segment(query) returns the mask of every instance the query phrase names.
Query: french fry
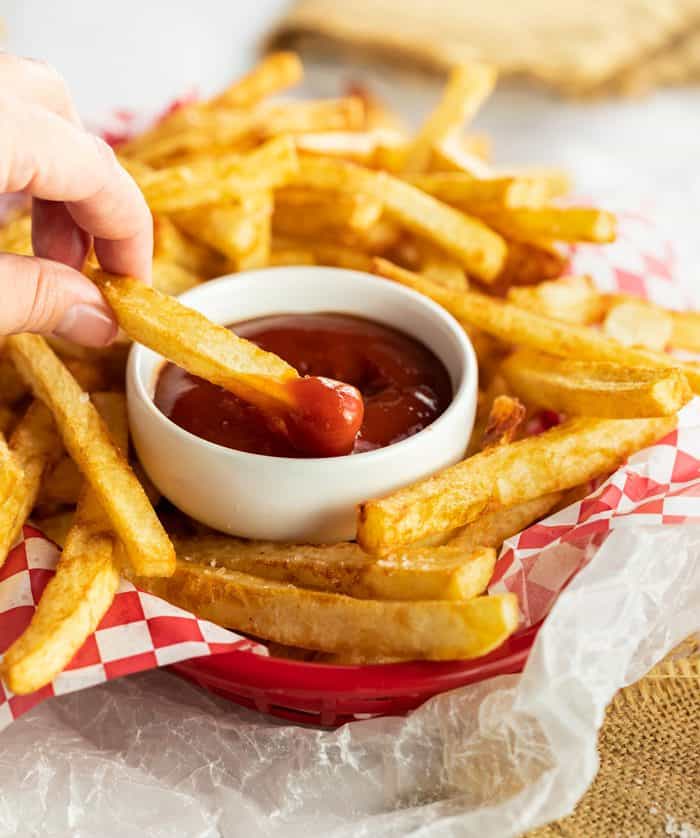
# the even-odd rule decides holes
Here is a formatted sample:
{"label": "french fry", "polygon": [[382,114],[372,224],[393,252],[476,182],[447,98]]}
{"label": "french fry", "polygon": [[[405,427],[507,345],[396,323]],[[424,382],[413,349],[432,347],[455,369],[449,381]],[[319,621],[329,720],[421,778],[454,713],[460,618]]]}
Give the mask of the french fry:
{"label": "french fry", "polygon": [[643,347],[662,352],[671,341],[674,327],[672,317],[670,313],[660,308],[650,306],[641,301],[628,300],[613,306],[607,314],[603,323],[603,329],[604,333],[624,346]]}
{"label": "french fry", "polygon": [[64,455],[46,472],[37,501],[40,506],[49,506],[57,504],[66,505],[73,505],[77,503],[84,484],[82,474],[70,456]]}
{"label": "french fry", "polygon": [[663,416],[677,412],[693,396],[686,378],[680,370],[631,367],[604,362],[576,361],[521,349],[512,354],[501,366],[501,371],[513,392],[527,402],[570,415],[586,415],[607,418],[627,418]]}
{"label": "french fry", "polygon": [[431,158],[433,145],[443,141],[457,132],[467,120],[471,119],[493,89],[496,79],[496,73],[493,67],[476,63],[464,63],[454,67],[451,72],[440,101],[435,109],[426,119],[406,152],[403,169],[407,173],[422,172],[427,168]]}
{"label": "french fry", "polygon": [[91,401],[42,338],[36,335],[22,334],[8,338],[8,350],[14,363],[35,394],[51,411],[66,448],[90,485],[124,545],[129,560],[135,571],[142,575],[168,574],[172,572],[174,564],[174,550],[137,479],[113,443],[103,422]]}
{"label": "french fry", "polygon": [[99,362],[74,358],[68,358],[63,362],[83,390],[90,392],[107,389],[109,385],[107,370],[103,369]]}
{"label": "french fry", "polygon": [[336,653],[369,653],[390,657],[433,659],[466,659],[485,654],[500,645],[518,626],[517,598],[513,594],[479,597],[464,601],[445,600],[401,602],[351,598],[343,595],[309,590],[222,568],[215,568],[179,560],[174,576],[169,579],[136,579],[137,585],[205,619],[282,644]]}
{"label": "french fry", "polygon": [[424,278],[378,257],[374,262],[374,271],[380,275],[393,279],[426,295],[442,305],[462,322],[482,330],[506,343],[517,344],[546,353],[577,360],[599,361],[659,369],[677,368],[684,373],[694,392],[700,392],[700,369],[689,363],[684,363],[666,354],[624,346],[585,327],[553,320],[470,290],[457,294],[428,281]]}
{"label": "french fry", "polygon": [[419,246],[421,266],[420,270],[421,274],[433,282],[456,291],[465,290],[468,286],[468,281],[463,268],[455,259],[439,249],[423,243]]}
{"label": "french fry", "polygon": [[477,548],[467,553],[458,546],[419,547],[377,560],[364,553],[357,544],[348,542],[321,546],[249,541],[218,536],[175,540],[177,557],[205,566],[220,567],[302,587],[366,599],[399,600],[435,600],[442,599],[465,600],[483,593],[492,575],[496,557],[494,550]]}
{"label": "french fry", "polygon": [[372,267],[372,257],[351,247],[347,247],[339,244],[331,244],[319,243],[313,245],[311,250],[316,264],[325,265],[361,271],[370,272]]}
{"label": "french fry", "polygon": [[177,263],[164,261],[160,259],[154,259],[152,265],[152,275],[153,287],[162,293],[174,296],[178,296],[196,286],[202,282],[199,277]]}
{"label": "french fry", "polygon": [[507,237],[522,242],[537,242],[539,238],[544,238],[567,242],[584,242],[607,243],[614,241],[616,236],[616,220],[613,214],[602,210],[576,207],[555,207],[498,209],[482,208],[476,204],[471,207],[471,212],[481,218],[495,230]]}
{"label": "french fry", "polygon": [[57,513],[44,517],[34,519],[34,522],[44,535],[60,547],[64,546],[68,533],[72,527],[75,512],[72,510]]}
{"label": "french fry", "polygon": [[21,255],[33,255],[32,239],[31,235],[32,227],[31,215],[24,213],[19,213],[7,221],[0,228],[0,251]]}
{"label": "french fry", "polygon": [[337,189],[363,193],[383,202],[385,212],[397,222],[419,236],[424,237],[453,255],[467,271],[487,282],[495,280],[502,267],[506,253],[505,244],[501,238],[479,222],[424,193],[412,186],[384,172],[375,172],[344,161],[321,158],[302,158],[295,181],[298,185],[324,189]]}
{"label": "french fry", "polygon": [[196,239],[184,233],[170,217],[160,215],[154,218],[154,263],[165,264],[173,264],[199,279],[208,278],[220,275],[224,272],[225,263],[223,259],[209,247]]}
{"label": "french fry", "polygon": [[602,295],[596,289],[590,277],[586,276],[565,276],[554,280],[543,282],[536,286],[510,288],[507,294],[507,300],[517,306],[550,318],[583,325],[597,322],[604,313],[605,305]]}
{"label": "french fry", "polygon": [[257,193],[285,184],[297,169],[297,157],[292,139],[288,137],[279,137],[269,141],[251,153],[222,155],[218,158],[144,172],[127,165],[142,191],[153,213],[172,213],[203,206],[241,200],[253,193]]}
{"label": "french fry", "polygon": [[526,411],[524,405],[515,398],[507,395],[499,395],[493,400],[482,438],[481,449],[486,450],[493,447],[510,443],[514,438],[525,417]]}
{"label": "french fry", "polygon": [[478,177],[462,172],[447,172],[410,175],[403,176],[411,184],[444,202],[455,206],[467,212],[480,205],[491,206],[502,206],[508,208],[538,206],[546,200],[546,184],[534,178],[511,176],[492,176]]}
{"label": "french fry", "polygon": [[[3,674],[10,688],[17,694],[26,694],[41,688],[62,671],[97,626],[111,604],[119,586],[118,553],[118,540],[93,490],[86,488],[73,518],[55,574],[46,587],[29,626],[7,651],[2,664]],[[125,397],[120,394],[96,394],[96,399],[119,449],[125,455],[128,448],[128,439]]]}
{"label": "french fry", "polygon": [[683,349],[688,351],[700,353],[700,312],[694,311],[671,311],[672,325],[671,345],[676,348]]}
{"label": "french fry", "polygon": [[507,288],[512,285],[521,285],[528,286],[561,277],[569,258],[564,251],[553,242],[540,239],[536,244],[513,241],[508,241],[508,250],[505,262],[496,284]]}
{"label": "french fry", "polygon": [[10,440],[10,450],[20,475],[14,484],[12,491],[7,494],[0,505],[0,567],[4,564],[8,553],[26,521],[36,500],[41,483],[42,476],[50,463],[60,455],[61,445],[51,414],[41,403],[34,401],[15,429]]}
{"label": "french fry", "polygon": [[499,508],[481,515],[472,522],[456,531],[449,543],[452,547],[461,548],[468,552],[478,549],[483,546],[499,550],[504,541],[550,513],[564,499],[565,493],[556,491],[510,506]]}
{"label": "french fry", "polygon": [[[187,122],[174,131],[155,138],[147,148],[138,151],[137,161],[160,167],[175,159],[183,160],[201,157],[210,159],[223,152],[250,148],[251,144],[270,137],[322,131],[361,129],[363,118],[363,107],[360,99],[347,97],[343,99],[289,102],[261,106],[255,109],[230,112],[214,110],[188,114]],[[127,149],[128,160],[135,153]]]}
{"label": "french fry", "polygon": [[255,247],[260,220],[269,222],[273,207],[272,196],[269,190],[261,190],[245,195],[239,202],[198,208],[175,214],[174,218],[177,224],[198,240],[204,242],[236,263],[245,254]]}
{"label": "french fry", "polygon": [[616,468],[631,454],[661,438],[677,426],[675,416],[650,419],[613,419],[576,418],[537,436],[487,450],[384,498],[365,502],[359,506],[357,540],[366,551],[380,555],[396,549],[428,535],[470,523],[484,512],[525,502],[541,495],[570,488]]}
{"label": "french fry", "polygon": [[213,323],[196,311],[132,278],[113,276],[100,272],[93,277],[113,309],[122,328],[135,340],[147,346],[192,373],[228,389],[247,401],[272,409],[294,407],[292,396],[285,386],[285,382],[299,377],[297,372],[279,357],[261,349],[251,342],[238,337],[229,329]]}
{"label": "french fry", "polygon": [[[233,263],[238,271],[251,270],[268,266],[270,257],[272,234],[272,221],[271,212],[259,213],[254,220],[254,228],[255,238],[253,246],[246,252],[240,255]],[[270,211],[272,207],[272,202],[270,198]]]}
{"label": "french fry", "polygon": [[331,228],[358,230],[366,230],[378,221],[382,211],[382,202],[359,194],[353,195],[341,192],[300,190],[292,188],[276,189],[273,219],[273,229],[282,235],[301,236],[321,236]]}
{"label": "french fry", "polygon": [[374,130],[361,132],[325,132],[294,135],[297,152],[328,157],[337,157],[372,168],[385,168],[378,165],[378,158],[393,152],[402,156],[406,148],[406,137],[400,132],[388,130]]}

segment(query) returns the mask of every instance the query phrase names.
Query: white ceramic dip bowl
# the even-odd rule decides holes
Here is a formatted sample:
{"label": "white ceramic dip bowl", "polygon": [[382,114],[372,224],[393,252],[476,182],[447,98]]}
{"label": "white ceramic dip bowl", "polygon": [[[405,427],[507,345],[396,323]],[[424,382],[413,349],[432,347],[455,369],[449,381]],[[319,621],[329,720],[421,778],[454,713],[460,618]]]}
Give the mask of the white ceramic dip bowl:
{"label": "white ceramic dip bowl", "polygon": [[233,450],[199,438],[173,423],[152,402],[157,379],[165,359],[138,343],[131,351],[127,374],[129,422],[136,451],[150,479],[164,496],[192,518],[223,532],[247,538],[321,543],[352,539],[355,535],[357,503],[383,495],[462,459],[473,427],[477,395],[477,365],[474,351],[464,331],[451,315],[427,298],[396,283],[359,272],[327,267],[291,266],[228,276],[206,283],[180,296],[181,302],[223,325],[274,314],[330,312],[354,315],[401,330],[429,347],[446,366],[453,388],[453,401],[437,420],[413,436],[375,451],[332,458],[298,458],[274,457]]}

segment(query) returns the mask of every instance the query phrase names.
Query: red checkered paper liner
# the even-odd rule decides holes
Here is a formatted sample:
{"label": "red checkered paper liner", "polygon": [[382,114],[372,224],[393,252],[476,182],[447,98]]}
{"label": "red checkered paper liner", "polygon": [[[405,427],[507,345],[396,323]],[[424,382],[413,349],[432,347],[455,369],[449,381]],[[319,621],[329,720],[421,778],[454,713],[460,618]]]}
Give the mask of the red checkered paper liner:
{"label": "red checkered paper liner", "polygon": [[[14,695],[0,683],[0,729],[46,698],[79,690],[122,676],[201,656],[236,650],[248,650],[257,654],[267,654],[267,648],[207,621],[198,619],[191,614],[122,580],[117,596],[94,633],[81,648],[66,669],[47,687],[26,696]],[[46,585],[54,572],[61,551],[36,528],[25,525],[21,538],[12,550],[0,571],[0,648],[4,652],[28,625]]]}
{"label": "red checkered paper liner", "polygon": [[[700,397],[682,411],[678,430],[656,445],[635,455],[590,497],[529,528],[507,541],[499,558],[490,591],[512,590],[518,594],[525,626],[534,623],[547,613],[556,597],[577,570],[593,559],[597,548],[613,528],[625,526],[680,525],[692,520],[700,521]],[[15,696],[0,685],[0,729],[45,698],[79,690],[127,674],[235,649],[266,655],[266,647],[205,621],[122,581],[118,595],[93,636],[86,642],[66,670],[45,688],[25,697]],[[673,257],[669,246],[651,222],[637,213],[621,212],[618,242],[605,247],[583,245],[572,250],[570,272],[591,274],[604,291],[634,294],[677,308],[685,308],[686,299],[673,280]],[[0,650],[4,651],[28,624],[59,557],[59,549],[34,528],[28,525],[0,571]]]}

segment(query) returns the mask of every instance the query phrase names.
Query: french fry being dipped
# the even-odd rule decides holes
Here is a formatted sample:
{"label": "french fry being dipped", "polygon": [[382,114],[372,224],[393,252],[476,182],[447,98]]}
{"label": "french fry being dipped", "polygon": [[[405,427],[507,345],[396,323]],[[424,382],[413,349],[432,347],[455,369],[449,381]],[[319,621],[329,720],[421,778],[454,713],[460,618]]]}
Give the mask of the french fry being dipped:
{"label": "french fry being dipped", "polygon": [[136,341],[142,343],[191,373],[218,385],[280,420],[280,430],[286,432],[295,447],[310,456],[335,456],[350,453],[362,422],[364,410],[361,396],[354,387],[321,377],[300,377],[296,370],[273,353],[267,352],[172,298],[158,292],[134,279],[97,272],[92,276],[113,309],[120,325]]}

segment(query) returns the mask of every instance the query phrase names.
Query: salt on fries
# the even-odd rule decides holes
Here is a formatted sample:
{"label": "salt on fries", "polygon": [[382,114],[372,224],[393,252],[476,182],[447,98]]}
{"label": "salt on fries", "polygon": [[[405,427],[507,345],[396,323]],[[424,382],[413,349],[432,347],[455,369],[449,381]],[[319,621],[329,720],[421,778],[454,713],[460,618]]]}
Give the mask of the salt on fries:
{"label": "salt on fries", "polygon": [[[371,664],[396,660],[470,658],[493,650],[518,627],[515,596],[484,596],[502,542],[544,516],[587,495],[589,484],[676,426],[676,412],[700,386],[700,367],[674,358],[666,348],[700,351],[700,313],[668,311],[624,295],[600,295],[589,276],[565,276],[568,242],[608,242],[615,236],[615,218],[603,210],[556,202],[570,192],[570,177],[556,168],[498,169],[488,162],[488,140],[461,133],[495,85],[493,69],[473,62],[454,67],[442,96],[415,134],[368,91],[356,86],[341,98],[317,101],[269,100],[301,79],[301,63],[292,53],[275,53],[212,99],[187,102],[118,149],[119,158],[141,188],[154,215],[154,287],[90,270],[128,335],[193,372],[263,405],[287,403],[283,383],[298,377],[290,366],[173,300],[173,296],[232,270],[287,264],[327,265],[379,273],[430,297],[460,320],[476,348],[480,373],[479,408],[467,459],[431,478],[361,505],[357,543],[318,546],[253,542],[204,533],[186,517],[159,504],[162,525],[152,509],[160,495],[128,460],[123,391],[127,341],[101,351],[29,335],[12,336],[0,349],[0,563],[28,515],[65,550],[27,631],[7,650],[3,675],[14,692],[27,693],[48,683],[70,660],[111,604],[121,574],[203,617],[268,640],[273,654],[314,662]],[[0,230],[0,250],[31,255],[31,217],[20,210]],[[563,424],[532,438],[525,434],[544,409],[565,415]]]}

